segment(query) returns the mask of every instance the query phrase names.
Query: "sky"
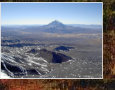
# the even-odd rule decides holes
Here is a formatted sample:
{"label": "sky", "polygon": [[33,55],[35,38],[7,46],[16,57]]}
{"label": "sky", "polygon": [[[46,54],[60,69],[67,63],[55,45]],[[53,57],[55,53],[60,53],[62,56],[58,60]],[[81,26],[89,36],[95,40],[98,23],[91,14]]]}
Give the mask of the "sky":
{"label": "sky", "polygon": [[2,25],[22,25],[39,24],[47,24],[55,20],[57,20],[65,24],[95,24],[102,25],[102,3],[2,3],[1,8],[1,19]]}

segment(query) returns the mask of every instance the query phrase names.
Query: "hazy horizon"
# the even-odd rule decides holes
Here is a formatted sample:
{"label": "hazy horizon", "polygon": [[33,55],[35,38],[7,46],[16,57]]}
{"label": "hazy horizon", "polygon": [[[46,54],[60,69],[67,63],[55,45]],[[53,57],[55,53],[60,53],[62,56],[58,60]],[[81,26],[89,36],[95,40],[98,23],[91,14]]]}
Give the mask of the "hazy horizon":
{"label": "hazy horizon", "polygon": [[[46,24],[11,24],[11,25],[7,25],[7,24],[1,25],[1,26],[28,26],[31,25],[31,26],[37,26],[37,25],[42,26],[42,25],[48,25],[48,24],[54,21],[52,21]],[[65,24],[65,25],[86,25],[89,26],[92,25],[92,26],[94,25],[94,26],[102,26],[102,24],[72,24],[71,22],[70,24],[65,24],[64,22],[63,24]],[[58,21],[60,22],[59,20]],[[54,20],[55,21],[55,20]],[[62,23],[62,22],[61,22]]]}

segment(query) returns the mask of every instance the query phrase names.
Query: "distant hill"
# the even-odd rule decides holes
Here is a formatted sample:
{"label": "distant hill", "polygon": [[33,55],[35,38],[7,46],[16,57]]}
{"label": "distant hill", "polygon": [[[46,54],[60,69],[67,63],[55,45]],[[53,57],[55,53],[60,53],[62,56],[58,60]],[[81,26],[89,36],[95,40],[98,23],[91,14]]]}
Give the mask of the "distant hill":
{"label": "distant hill", "polygon": [[45,49],[38,50],[34,49],[32,49],[26,53],[30,53],[39,54],[39,57],[41,57],[45,59],[46,60],[48,61],[46,62],[53,63],[60,63],[68,61],[68,60],[72,59],[72,58],[63,54],[50,51],[49,51]]}
{"label": "distant hill", "polygon": [[64,51],[70,51],[68,50],[75,48],[73,47],[61,46],[57,47],[53,50],[59,51],[61,50]]}

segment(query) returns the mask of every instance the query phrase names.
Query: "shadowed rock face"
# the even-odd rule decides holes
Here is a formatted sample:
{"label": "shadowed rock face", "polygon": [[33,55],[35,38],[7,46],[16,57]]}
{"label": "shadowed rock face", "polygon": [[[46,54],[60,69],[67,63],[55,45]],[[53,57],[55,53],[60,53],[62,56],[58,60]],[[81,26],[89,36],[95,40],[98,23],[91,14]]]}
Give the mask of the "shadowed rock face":
{"label": "shadowed rock face", "polygon": [[14,65],[4,62],[5,63],[1,63],[1,67],[3,71],[4,70],[10,77],[11,75],[11,73],[15,75],[24,75],[25,74],[23,70],[18,66]]}
{"label": "shadowed rock face", "polygon": [[[4,63],[3,65],[3,63],[1,63],[1,67],[4,71],[6,68],[10,71],[13,72],[22,72],[22,70],[18,67],[5,62]],[[4,64],[7,65],[5,67]]]}
{"label": "shadowed rock face", "polygon": [[23,68],[22,68],[19,66],[14,65],[4,62],[5,63],[1,63],[1,67],[3,71],[4,70],[10,77],[11,75],[11,73],[16,76],[19,76],[26,75],[26,73],[30,75],[39,75],[39,74],[36,70],[36,69],[23,70],[25,69]]}
{"label": "shadowed rock face", "polygon": [[53,55],[52,62],[55,63],[60,63],[65,62],[71,59],[72,59],[72,58],[63,54],[59,53],[52,52],[52,57]]}
{"label": "shadowed rock face", "polygon": [[72,59],[72,58],[63,54],[50,51],[49,51],[45,49],[37,50],[33,49],[27,52],[30,53],[35,53],[33,54],[38,53],[39,57],[41,57],[48,61],[50,63],[60,63],[65,62],[71,59]]}

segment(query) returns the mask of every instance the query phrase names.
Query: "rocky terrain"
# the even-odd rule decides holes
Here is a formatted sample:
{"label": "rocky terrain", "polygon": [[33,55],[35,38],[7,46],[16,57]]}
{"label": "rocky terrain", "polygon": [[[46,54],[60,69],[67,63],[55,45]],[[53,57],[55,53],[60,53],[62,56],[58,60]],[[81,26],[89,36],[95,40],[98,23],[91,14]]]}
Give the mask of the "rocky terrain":
{"label": "rocky terrain", "polygon": [[[66,51],[60,50],[62,51],[56,51],[46,50],[49,47],[47,46],[43,48],[47,48],[45,49],[40,49],[40,47],[38,46],[26,46],[22,47],[2,47],[2,68],[2,72],[13,78],[66,78],[100,78],[102,77],[101,66],[102,64],[101,59],[102,59],[100,50],[95,51],[90,49],[91,50],[85,49],[87,50],[83,49],[79,50],[80,49],[74,49],[70,51]],[[52,50],[54,50],[56,46],[52,46]]]}
{"label": "rocky terrain", "polygon": [[[83,31],[79,28],[71,26],[68,26],[56,21],[53,22],[47,25],[36,27],[31,26],[26,28],[27,29],[20,29],[23,27],[18,27],[13,29],[12,27],[3,27],[2,30],[2,39],[1,43],[2,47],[1,53],[2,51],[1,57],[2,63],[1,61],[2,74],[2,78],[4,78],[4,74],[6,77],[6,75],[11,78],[102,78],[102,43],[101,38],[102,40],[101,34],[98,27],[97,32],[95,29],[93,35],[92,32],[88,34],[88,31],[92,30],[90,29],[85,29],[84,28],[85,32]],[[31,32],[32,27],[34,30],[34,32]],[[81,30],[72,30],[76,28]],[[73,32],[77,32],[74,35]]]}

